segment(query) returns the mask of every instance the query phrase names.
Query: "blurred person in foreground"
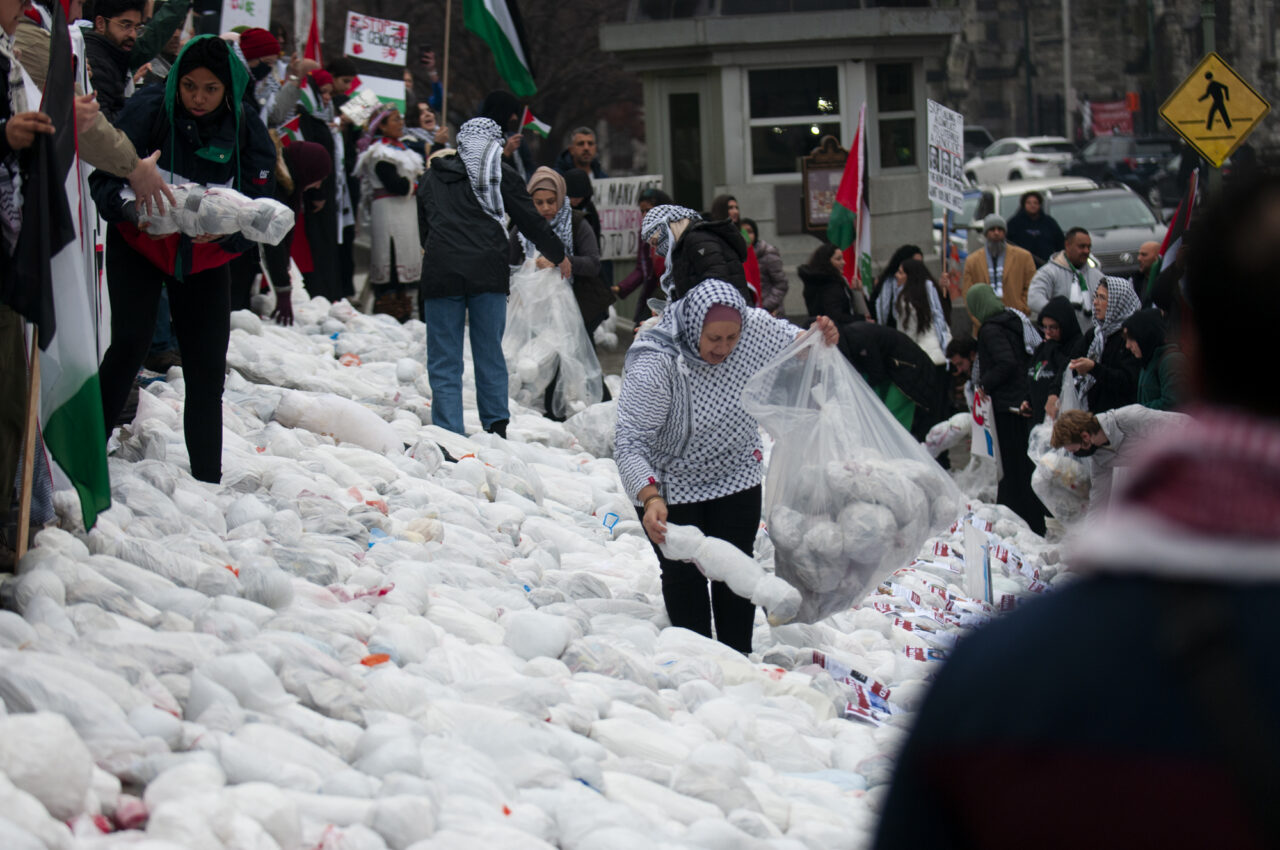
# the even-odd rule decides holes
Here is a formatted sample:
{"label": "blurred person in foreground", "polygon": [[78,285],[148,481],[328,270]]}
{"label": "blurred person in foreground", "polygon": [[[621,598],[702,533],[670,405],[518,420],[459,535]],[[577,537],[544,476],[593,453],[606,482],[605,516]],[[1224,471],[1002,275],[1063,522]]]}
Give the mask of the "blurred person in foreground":
{"label": "blurred person in foreground", "polygon": [[[1070,539],[1064,559],[1082,578],[988,626],[962,643],[940,672],[901,754],[879,828],[876,847],[985,848],[1276,847],[1280,842],[1273,788],[1280,751],[1280,662],[1268,640],[1272,615],[1280,599],[1280,396],[1259,388],[1255,374],[1239,364],[1268,362],[1280,297],[1273,273],[1280,261],[1280,180],[1272,175],[1238,187],[1194,224],[1201,234],[1188,258],[1182,341],[1187,358],[1191,422],[1148,437],[1143,454],[1116,483],[1109,509],[1091,517]],[[1047,806],[1011,805],[1030,787]]]}

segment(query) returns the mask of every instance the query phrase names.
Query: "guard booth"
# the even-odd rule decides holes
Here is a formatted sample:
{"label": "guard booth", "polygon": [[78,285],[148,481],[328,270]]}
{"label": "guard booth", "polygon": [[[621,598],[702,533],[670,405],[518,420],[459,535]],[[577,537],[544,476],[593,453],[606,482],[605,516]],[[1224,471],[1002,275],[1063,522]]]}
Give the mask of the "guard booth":
{"label": "guard booth", "polygon": [[641,76],[644,90],[649,171],[664,175],[664,187],[679,203],[704,211],[722,191],[736,196],[744,215],[758,222],[761,238],[779,247],[791,284],[785,308],[790,316],[805,316],[801,284],[794,271],[819,244],[805,230],[801,162],[829,134],[846,148],[852,143],[861,104],[866,101],[873,258],[884,262],[899,244],[914,243],[933,255],[932,217],[927,193],[925,60],[941,56],[962,22],[958,8],[939,9],[927,2],[884,6],[865,0],[632,0],[626,22],[601,26],[600,45]]}

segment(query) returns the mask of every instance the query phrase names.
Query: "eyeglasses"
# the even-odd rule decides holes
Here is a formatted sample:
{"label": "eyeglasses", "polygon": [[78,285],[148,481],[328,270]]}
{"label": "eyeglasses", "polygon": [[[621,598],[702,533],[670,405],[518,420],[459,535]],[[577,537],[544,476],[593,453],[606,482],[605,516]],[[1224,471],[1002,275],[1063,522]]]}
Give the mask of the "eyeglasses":
{"label": "eyeglasses", "polygon": [[146,25],[142,23],[124,19],[116,18],[107,18],[109,22],[116,23],[125,34],[134,34],[139,36],[146,30]]}

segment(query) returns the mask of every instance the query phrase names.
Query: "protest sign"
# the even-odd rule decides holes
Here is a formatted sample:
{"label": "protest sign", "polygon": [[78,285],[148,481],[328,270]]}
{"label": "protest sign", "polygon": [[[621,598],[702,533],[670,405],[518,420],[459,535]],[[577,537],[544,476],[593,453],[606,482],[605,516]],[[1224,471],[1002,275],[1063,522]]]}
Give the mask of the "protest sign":
{"label": "protest sign", "polygon": [[409,39],[409,28],[407,23],[364,15],[354,12],[348,12],[344,43],[344,55],[369,61],[401,66],[405,66]]}
{"label": "protest sign", "polygon": [[963,171],[963,116],[959,113],[949,109],[934,101],[928,100],[927,132],[928,140],[928,193],[931,200],[954,212],[961,212],[963,208],[964,178]]}
{"label": "protest sign", "polygon": [[601,219],[601,258],[607,260],[636,257],[638,247],[638,233],[643,216],[638,207],[639,194],[646,188],[662,188],[662,175],[640,175],[631,177],[592,179],[593,201]]}
{"label": "protest sign", "polygon": [[271,0],[223,0],[222,5],[220,29],[224,32],[240,26],[268,29],[270,24]]}

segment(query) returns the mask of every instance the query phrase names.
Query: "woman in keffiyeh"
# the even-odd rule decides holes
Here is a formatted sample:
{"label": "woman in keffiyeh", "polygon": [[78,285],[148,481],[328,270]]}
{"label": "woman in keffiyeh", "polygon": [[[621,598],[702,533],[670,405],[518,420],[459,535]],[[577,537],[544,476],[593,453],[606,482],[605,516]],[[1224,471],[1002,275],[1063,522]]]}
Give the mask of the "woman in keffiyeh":
{"label": "woman in keffiyeh", "polygon": [[509,291],[508,239],[504,223],[504,212],[547,260],[558,266],[566,280],[573,271],[561,240],[535,208],[521,177],[501,160],[505,136],[504,128],[491,118],[471,118],[459,129],[456,154],[435,155],[418,191],[418,221],[425,252],[421,289],[423,317],[427,325],[427,365],[432,394],[432,423],[457,433],[466,433],[462,404],[463,334],[469,326],[480,428],[504,436],[509,415],[507,366],[500,346],[506,322],[506,302]]}
{"label": "woman in keffiyeh", "polygon": [[1125,321],[1141,308],[1141,303],[1129,280],[1107,276],[1099,283],[1094,296],[1093,313],[1096,325],[1086,334],[1087,354],[1073,360],[1068,365],[1076,374],[1076,388],[1081,397],[1087,400],[1088,410],[1096,414],[1136,402],[1137,386],[1141,363],[1126,348],[1122,327]]}

